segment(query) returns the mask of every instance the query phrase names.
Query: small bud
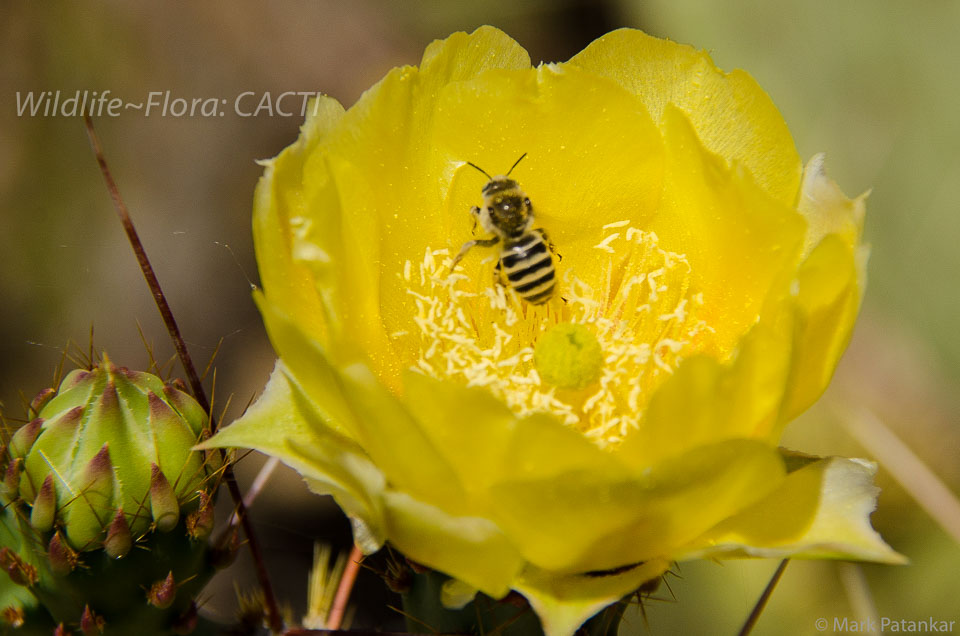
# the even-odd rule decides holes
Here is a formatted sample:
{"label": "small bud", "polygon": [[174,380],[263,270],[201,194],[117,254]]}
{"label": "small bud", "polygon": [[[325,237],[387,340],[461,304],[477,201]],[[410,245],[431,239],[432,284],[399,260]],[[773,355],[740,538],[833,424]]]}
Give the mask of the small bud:
{"label": "small bud", "polygon": [[23,458],[15,458],[8,464],[4,479],[4,489],[8,496],[15,497],[18,492],[20,484],[21,471],[23,466]]}
{"label": "small bud", "polygon": [[210,496],[204,491],[199,491],[199,498],[200,502],[198,508],[187,516],[186,524],[188,536],[195,540],[202,540],[207,538],[213,529],[214,523],[214,510]]}
{"label": "small bud", "polygon": [[21,607],[9,606],[2,610],[2,620],[9,625],[15,628],[23,627],[25,620],[25,615],[24,611]]}
{"label": "small bud", "polygon": [[5,547],[0,550],[0,568],[6,571],[13,583],[23,586],[29,587],[35,584],[38,580],[36,568],[30,564],[23,561],[19,555],[8,548]]}
{"label": "small bud", "polygon": [[53,474],[48,474],[44,480],[37,496],[33,503],[31,512],[30,521],[31,525],[37,530],[41,532],[46,532],[52,529],[54,522],[57,508],[56,493],[53,478]]}
{"label": "small bud", "polygon": [[90,609],[89,605],[85,605],[80,622],[80,629],[84,636],[99,636],[103,634],[105,626],[105,621],[103,617],[96,614]]}
{"label": "small bud", "polygon": [[10,440],[9,450],[11,457],[22,457],[26,456],[40,432],[44,421],[42,418],[35,418],[28,423],[20,427],[13,435]]}
{"label": "small bud", "polygon": [[51,388],[46,388],[37,393],[29,405],[29,413],[36,417],[47,403],[49,403],[57,393],[55,389]]}
{"label": "small bud", "polygon": [[175,601],[177,588],[172,571],[170,571],[165,579],[155,582],[150,588],[147,593],[147,599],[149,604],[159,609],[166,609]]}
{"label": "small bud", "polygon": [[84,550],[91,546],[98,546],[104,530],[103,521],[113,518],[114,472],[108,445],[104,443],[98,452],[83,467],[78,479],[72,487],[83,494],[62,510],[63,525],[71,545],[77,549]]}
{"label": "small bud", "polygon": [[159,467],[154,463],[151,468],[150,503],[152,516],[158,529],[163,532],[171,530],[176,526],[179,519],[179,507],[176,496],[172,487]]}
{"label": "small bud", "polygon": [[108,555],[113,558],[118,559],[126,555],[132,547],[132,537],[130,529],[125,516],[121,507],[117,512],[110,524],[104,542],[104,548]]}
{"label": "small bud", "polygon": [[197,625],[198,619],[198,610],[195,602],[192,601],[188,609],[174,620],[171,626],[173,633],[180,635],[187,635],[193,633]]}
{"label": "small bud", "polygon": [[52,537],[48,545],[48,558],[53,574],[60,576],[65,576],[71,573],[76,567],[79,560],[77,554],[61,536],[59,530]]}
{"label": "small bud", "polygon": [[63,623],[61,623],[53,630],[53,636],[72,636],[72,632],[66,629]]}

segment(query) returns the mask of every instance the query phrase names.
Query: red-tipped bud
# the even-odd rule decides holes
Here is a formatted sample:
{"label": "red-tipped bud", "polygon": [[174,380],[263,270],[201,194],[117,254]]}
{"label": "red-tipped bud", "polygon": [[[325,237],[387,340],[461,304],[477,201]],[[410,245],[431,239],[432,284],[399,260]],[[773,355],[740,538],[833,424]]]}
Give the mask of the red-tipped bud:
{"label": "red-tipped bud", "polygon": [[132,547],[132,536],[129,525],[121,507],[117,512],[110,524],[104,542],[104,548],[108,555],[118,559],[126,555]]}
{"label": "red-tipped bud", "polygon": [[57,505],[55,488],[52,474],[48,474],[44,480],[36,498],[33,503],[30,520],[31,525],[37,530],[41,532],[46,532],[52,529],[56,514]]}
{"label": "red-tipped bud", "polygon": [[22,458],[15,458],[8,464],[3,481],[5,491],[10,498],[15,498],[19,488],[22,468],[24,463]]}
{"label": "red-tipped bud", "polygon": [[195,540],[202,540],[207,538],[213,529],[214,523],[214,508],[210,496],[204,491],[199,491],[199,507],[187,516],[186,524],[188,536]]}
{"label": "red-tipped bud", "polygon": [[171,530],[176,526],[179,519],[179,507],[174,490],[157,464],[151,464],[150,504],[151,508],[151,513],[157,528],[163,532]]}
{"label": "red-tipped bud", "polygon": [[35,418],[17,430],[10,439],[9,450],[12,457],[25,457],[33,445],[41,430],[44,420],[41,418]]}
{"label": "red-tipped bud", "polygon": [[31,401],[29,408],[29,413],[35,417],[37,416],[46,404],[50,402],[57,393],[54,388],[46,388],[37,393],[35,397]]}
{"label": "red-tipped bud", "polygon": [[72,632],[66,629],[63,623],[61,623],[53,630],[53,636],[72,636]]}
{"label": "red-tipped bud", "polygon": [[58,389],[60,393],[64,392],[75,386],[90,377],[91,371],[86,369],[75,369],[66,375],[62,381]]}
{"label": "red-tipped bud", "polygon": [[48,544],[48,558],[51,570],[54,574],[60,576],[65,576],[71,573],[76,567],[79,560],[77,554],[61,536],[60,532],[56,532]]}
{"label": "red-tipped bud", "polygon": [[180,635],[187,635],[193,633],[196,627],[198,620],[198,613],[196,603],[193,601],[188,609],[174,620],[171,626],[173,633]]}
{"label": "red-tipped bud", "polygon": [[0,568],[7,572],[14,584],[30,587],[38,581],[38,576],[35,567],[30,564],[23,561],[19,555],[8,548],[5,547],[0,550]]}
{"label": "red-tipped bud", "polygon": [[153,584],[147,592],[147,599],[149,604],[159,609],[166,609],[172,604],[176,597],[177,587],[171,570],[166,578]]}
{"label": "red-tipped bud", "polygon": [[22,608],[13,606],[5,607],[0,614],[3,621],[14,628],[22,627],[25,621],[25,614]]}
{"label": "red-tipped bud", "polygon": [[99,636],[103,634],[105,627],[105,621],[103,617],[96,614],[90,609],[89,605],[85,605],[80,622],[80,629],[84,636]]}

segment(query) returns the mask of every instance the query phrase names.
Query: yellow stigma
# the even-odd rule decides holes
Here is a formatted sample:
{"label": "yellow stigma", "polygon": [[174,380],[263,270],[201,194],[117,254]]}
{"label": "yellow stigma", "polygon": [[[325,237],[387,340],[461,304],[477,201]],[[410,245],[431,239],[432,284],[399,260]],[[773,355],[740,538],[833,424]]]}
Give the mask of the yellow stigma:
{"label": "yellow stigma", "polygon": [[603,364],[603,354],[599,341],[585,325],[573,323],[560,323],[547,329],[538,340],[534,349],[534,364],[542,380],[551,385],[567,389],[583,389],[595,383],[600,377]]}

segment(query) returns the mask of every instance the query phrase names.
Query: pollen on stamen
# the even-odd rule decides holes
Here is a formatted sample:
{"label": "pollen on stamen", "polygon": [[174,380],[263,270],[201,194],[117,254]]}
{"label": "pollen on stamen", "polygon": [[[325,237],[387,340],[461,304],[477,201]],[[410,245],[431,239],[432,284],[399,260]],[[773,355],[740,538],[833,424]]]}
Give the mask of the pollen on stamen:
{"label": "pollen on stamen", "polygon": [[[684,255],[661,249],[657,235],[629,226],[628,220],[605,224],[596,244],[604,264],[600,277],[578,276],[575,259],[568,256],[558,267],[560,293],[543,305],[530,305],[510,288],[493,282],[494,256],[467,274],[462,264],[452,271],[449,250],[425,248],[422,263],[403,263],[403,279],[416,311],[393,337],[401,338],[415,356],[406,363],[410,368],[433,377],[489,390],[520,416],[541,412],[551,413],[601,447],[615,446],[638,425],[651,392],[676,369],[682,358],[698,350],[700,336],[710,328],[696,316],[703,303],[703,295],[691,287],[690,267]],[[560,334],[589,333],[590,363],[558,348],[545,368],[536,348],[545,334],[555,333],[560,324]]]}

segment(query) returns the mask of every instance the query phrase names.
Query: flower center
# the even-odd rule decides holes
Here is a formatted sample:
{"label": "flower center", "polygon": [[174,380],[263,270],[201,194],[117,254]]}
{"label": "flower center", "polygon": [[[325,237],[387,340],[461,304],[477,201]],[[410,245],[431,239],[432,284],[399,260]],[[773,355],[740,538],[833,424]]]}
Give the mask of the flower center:
{"label": "flower center", "polygon": [[603,364],[603,352],[597,339],[585,325],[574,323],[561,323],[548,328],[537,341],[534,348],[534,361],[536,369],[541,379],[548,384],[567,389],[583,389],[595,383],[600,377]]}
{"label": "flower center", "polygon": [[637,428],[650,393],[677,367],[683,357],[699,350],[701,334],[712,329],[695,316],[704,298],[690,286],[690,268],[683,255],[661,249],[656,235],[630,227],[627,220],[604,226],[601,240],[593,247],[599,253],[586,253],[595,269],[578,274],[575,254],[566,254],[556,266],[561,283],[550,302],[532,306],[509,287],[494,282],[494,266],[499,254],[494,248],[485,255],[469,255],[481,262],[479,271],[467,276],[460,265],[452,272],[449,249],[427,249],[422,263],[405,262],[402,278],[417,307],[410,328],[391,335],[417,354],[409,365],[428,376],[486,388],[520,415],[542,412],[552,413],[602,447],[618,444],[632,428]]}

